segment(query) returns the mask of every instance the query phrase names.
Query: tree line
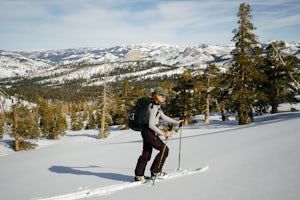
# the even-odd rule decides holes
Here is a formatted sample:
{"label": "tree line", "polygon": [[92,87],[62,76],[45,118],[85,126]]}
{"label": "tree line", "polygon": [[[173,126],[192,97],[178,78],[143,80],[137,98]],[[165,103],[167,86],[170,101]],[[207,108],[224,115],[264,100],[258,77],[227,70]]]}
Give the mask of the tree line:
{"label": "tree line", "polygon": [[[285,102],[296,102],[295,95],[299,93],[299,61],[296,56],[284,54],[285,43],[280,41],[274,41],[264,46],[260,45],[252,31],[256,29],[252,22],[251,7],[244,3],[239,6],[238,19],[238,27],[233,30],[233,40],[235,47],[231,53],[232,61],[227,71],[221,71],[219,66],[212,62],[208,62],[206,68],[202,70],[192,68],[188,68],[180,75],[164,79],[155,79],[147,81],[133,81],[126,78],[113,83],[107,82],[105,77],[103,86],[83,87],[77,84],[76,89],[71,87],[49,88],[36,85],[36,91],[27,85],[28,97],[24,91],[20,97],[33,103],[26,105],[20,101],[14,103],[10,111],[1,110],[0,117],[0,138],[4,133],[8,133],[14,137],[13,147],[18,150],[35,144],[25,141],[41,138],[56,139],[65,134],[65,130],[99,129],[99,138],[104,138],[109,132],[109,125],[119,125],[121,129],[128,129],[127,119],[138,98],[151,95],[151,88],[157,86],[167,88],[169,95],[163,108],[169,116],[184,118],[185,124],[192,123],[192,115],[205,114],[205,124],[209,124],[209,113],[213,111],[221,112],[222,120],[228,120],[228,113],[234,113],[240,125],[252,123],[255,112],[260,115],[268,112],[277,113],[279,104]],[[2,89],[0,95],[3,97],[17,90]]]}

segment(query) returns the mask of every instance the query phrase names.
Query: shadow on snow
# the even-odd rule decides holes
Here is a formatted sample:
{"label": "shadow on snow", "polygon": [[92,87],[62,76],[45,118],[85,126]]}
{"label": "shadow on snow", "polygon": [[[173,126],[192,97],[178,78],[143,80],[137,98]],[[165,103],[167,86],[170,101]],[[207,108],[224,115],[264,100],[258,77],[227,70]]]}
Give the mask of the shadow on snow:
{"label": "shadow on snow", "polygon": [[99,172],[95,172],[87,170],[82,170],[85,168],[93,168],[97,167],[98,168],[102,168],[97,166],[81,167],[76,167],[58,166],[52,166],[48,169],[52,172],[62,174],[70,174],[79,175],[96,176],[102,178],[120,181],[126,181],[130,182],[134,179],[132,178],[134,177],[126,175],[117,173],[111,173]]}

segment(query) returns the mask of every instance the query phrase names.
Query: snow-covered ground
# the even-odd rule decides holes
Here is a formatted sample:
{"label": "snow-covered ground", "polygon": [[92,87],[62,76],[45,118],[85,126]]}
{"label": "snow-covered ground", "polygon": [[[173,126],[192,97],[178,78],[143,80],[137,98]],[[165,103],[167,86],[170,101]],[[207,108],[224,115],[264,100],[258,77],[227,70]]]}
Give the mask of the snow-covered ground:
{"label": "snow-covered ground", "polygon": [[[204,172],[156,183],[156,186],[146,185],[128,188],[114,192],[108,192],[109,189],[120,188],[132,180],[137,159],[142,149],[142,140],[139,133],[131,130],[121,131],[113,127],[109,137],[102,140],[97,139],[97,130],[88,130],[75,132],[69,131],[62,139],[55,141],[40,140],[38,149],[16,153],[9,149],[6,144],[10,138],[6,136],[0,142],[0,198],[4,200],[71,199],[110,199],[114,200],[135,199],[151,200],[156,199],[165,199],[180,200],[184,199],[235,200],[262,199],[295,200],[300,198],[300,131],[300,112],[282,112],[278,114],[256,117],[252,125],[239,126],[235,120],[221,122],[219,116],[211,116],[211,122],[208,126],[200,122],[194,125],[183,127],[182,134],[181,168],[188,168],[192,169],[206,166],[210,168]],[[168,140],[170,152],[163,170],[167,172],[177,169],[178,165],[179,133]],[[281,110],[290,110],[289,104],[286,108],[282,105]],[[145,171],[149,174],[150,162]],[[158,151],[154,151],[151,162]]]}

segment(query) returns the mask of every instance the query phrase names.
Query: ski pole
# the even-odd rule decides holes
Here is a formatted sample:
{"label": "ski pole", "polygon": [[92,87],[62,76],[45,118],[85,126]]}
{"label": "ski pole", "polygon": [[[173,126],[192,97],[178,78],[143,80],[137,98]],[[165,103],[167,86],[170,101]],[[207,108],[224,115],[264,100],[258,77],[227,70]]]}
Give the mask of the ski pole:
{"label": "ski pole", "polygon": [[165,153],[165,150],[167,146],[168,138],[166,138],[166,142],[165,142],[164,146],[161,157],[160,158],[159,167],[158,165],[159,169],[161,166],[162,160]]}
{"label": "ski pole", "polygon": [[[158,168],[159,167],[160,169],[162,161],[165,151],[166,147],[167,147],[167,144],[168,138],[166,138],[166,142],[165,142],[164,146],[160,160]],[[168,126],[168,131],[172,131],[173,126],[174,125],[170,124]]]}
{"label": "ski pole", "polygon": [[[161,166],[162,161],[165,151],[167,144],[168,138],[166,138],[166,142],[165,142],[161,157],[160,156],[160,160],[158,168],[162,167]],[[155,184],[156,177],[154,176],[152,179],[152,186],[156,185]]]}
{"label": "ski pole", "polygon": [[182,128],[181,128],[183,124],[182,122],[179,124],[180,134],[179,149],[179,153],[178,166],[178,170],[182,169],[180,168],[181,160],[181,148],[182,134]]}

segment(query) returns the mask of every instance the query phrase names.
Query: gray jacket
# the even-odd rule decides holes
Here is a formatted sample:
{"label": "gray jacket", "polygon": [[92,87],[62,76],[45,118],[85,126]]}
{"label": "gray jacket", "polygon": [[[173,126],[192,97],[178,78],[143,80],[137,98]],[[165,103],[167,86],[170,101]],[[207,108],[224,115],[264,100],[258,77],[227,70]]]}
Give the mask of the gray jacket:
{"label": "gray jacket", "polygon": [[159,135],[164,135],[164,132],[160,129],[157,126],[159,122],[160,117],[161,118],[165,120],[170,123],[175,123],[175,124],[179,123],[175,120],[171,118],[164,114],[164,113],[161,109],[161,105],[157,104],[150,104],[149,107],[149,118],[148,127],[152,130]]}

